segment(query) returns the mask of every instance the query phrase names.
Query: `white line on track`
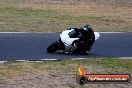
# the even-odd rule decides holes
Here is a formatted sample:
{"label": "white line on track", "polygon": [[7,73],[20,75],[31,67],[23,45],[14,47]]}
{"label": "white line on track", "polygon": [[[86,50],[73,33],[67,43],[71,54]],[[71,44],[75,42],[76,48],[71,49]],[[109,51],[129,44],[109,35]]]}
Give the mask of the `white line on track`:
{"label": "white line on track", "polygon": [[98,32],[101,33],[129,33],[127,32]]}
{"label": "white line on track", "polygon": [[33,33],[57,33],[55,32],[0,32],[2,35],[2,33],[5,34],[7,33],[12,34],[10,33],[15,34],[23,33],[27,34],[30,33],[28,34]]}
{"label": "white line on track", "polygon": [[[28,34],[29,33],[58,33],[56,32],[0,32],[1,33],[5,34],[3,33],[8,33],[11,34],[9,33],[15,34],[24,33]],[[129,33],[127,32],[98,32],[101,33]]]}
{"label": "white line on track", "polygon": [[56,61],[60,59],[58,59],[40,59],[43,61]]}
{"label": "white line on track", "polygon": [[2,63],[8,62],[9,61],[0,61],[0,65]]}
{"label": "white line on track", "polygon": [[26,62],[26,60],[16,60],[14,61],[22,62]]}
{"label": "white line on track", "polygon": [[[63,59],[40,59],[40,60],[14,60],[14,62],[43,62],[43,61],[57,61],[57,60],[63,60]],[[68,60],[84,60],[89,58],[74,58],[74,59],[68,59]],[[118,57],[118,59],[132,59],[132,57]],[[0,61],[0,64],[2,64],[2,63],[7,63],[8,61]],[[9,62],[10,62],[10,61]]]}

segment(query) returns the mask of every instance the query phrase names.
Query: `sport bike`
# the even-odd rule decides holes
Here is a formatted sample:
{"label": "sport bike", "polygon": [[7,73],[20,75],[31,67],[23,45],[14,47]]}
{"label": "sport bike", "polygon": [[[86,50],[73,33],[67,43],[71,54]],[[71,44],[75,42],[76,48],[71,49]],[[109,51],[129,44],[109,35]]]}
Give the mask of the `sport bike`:
{"label": "sport bike", "polygon": [[78,54],[90,53],[88,52],[92,49],[93,43],[94,45],[95,40],[99,39],[100,34],[98,32],[94,32],[91,27],[91,25],[87,24],[85,25],[81,28],[70,28],[66,30],[61,33],[59,39],[55,42],[54,42],[48,46],[47,51],[49,53],[55,53],[53,52],[60,51],[70,53],[80,53]]}

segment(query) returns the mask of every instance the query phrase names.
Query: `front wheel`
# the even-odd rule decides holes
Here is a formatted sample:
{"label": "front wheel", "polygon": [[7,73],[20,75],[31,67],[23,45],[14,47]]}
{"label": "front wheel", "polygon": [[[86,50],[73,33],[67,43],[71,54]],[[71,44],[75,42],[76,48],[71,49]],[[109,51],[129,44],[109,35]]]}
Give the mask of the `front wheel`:
{"label": "front wheel", "polygon": [[47,49],[47,52],[50,53],[56,52],[58,49],[58,42],[55,42],[50,45],[49,46]]}
{"label": "front wheel", "polygon": [[58,50],[64,50],[65,48],[65,46],[61,40],[60,38],[59,40],[53,43],[47,48],[47,52],[50,53],[56,52]]}

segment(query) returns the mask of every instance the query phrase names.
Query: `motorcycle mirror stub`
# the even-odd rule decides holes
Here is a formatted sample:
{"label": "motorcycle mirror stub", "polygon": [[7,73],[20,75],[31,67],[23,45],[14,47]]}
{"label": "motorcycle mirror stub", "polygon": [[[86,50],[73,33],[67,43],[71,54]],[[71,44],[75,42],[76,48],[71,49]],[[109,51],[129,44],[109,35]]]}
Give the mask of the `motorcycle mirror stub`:
{"label": "motorcycle mirror stub", "polygon": [[99,39],[100,35],[98,32],[94,32],[95,38],[95,40]]}

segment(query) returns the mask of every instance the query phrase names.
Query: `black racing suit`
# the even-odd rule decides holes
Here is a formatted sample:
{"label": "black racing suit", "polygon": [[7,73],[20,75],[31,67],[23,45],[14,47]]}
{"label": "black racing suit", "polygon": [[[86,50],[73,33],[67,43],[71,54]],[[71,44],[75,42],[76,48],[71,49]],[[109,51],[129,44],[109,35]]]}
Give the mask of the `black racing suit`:
{"label": "black racing suit", "polygon": [[92,29],[88,30],[83,30],[83,28],[77,29],[79,28],[70,28],[67,30],[75,29],[69,33],[69,36],[72,38],[79,38],[79,40],[75,40],[73,43],[74,46],[74,43],[77,47],[77,49],[72,53],[81,53],[82,54],[90,51],[92,46],[95,41],[95,37],[94,32]]}

